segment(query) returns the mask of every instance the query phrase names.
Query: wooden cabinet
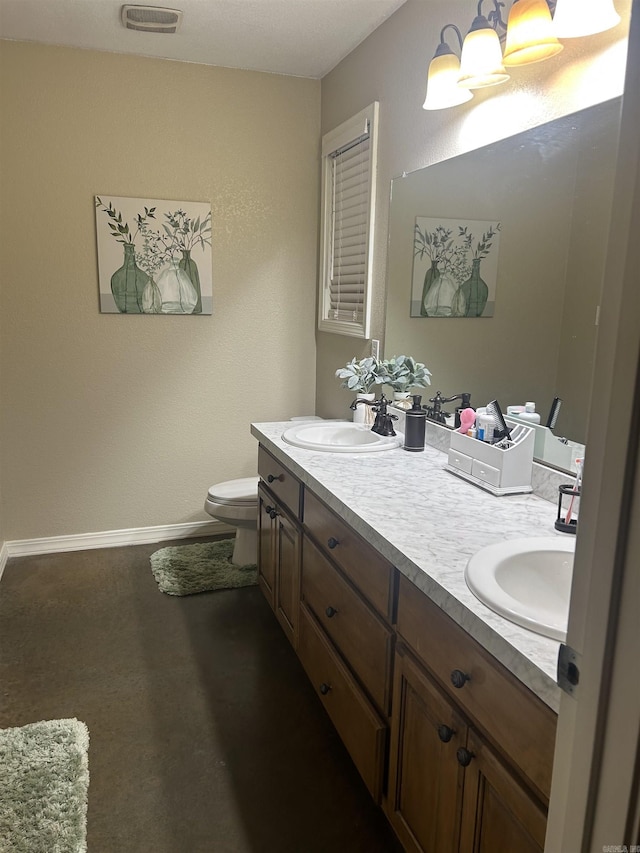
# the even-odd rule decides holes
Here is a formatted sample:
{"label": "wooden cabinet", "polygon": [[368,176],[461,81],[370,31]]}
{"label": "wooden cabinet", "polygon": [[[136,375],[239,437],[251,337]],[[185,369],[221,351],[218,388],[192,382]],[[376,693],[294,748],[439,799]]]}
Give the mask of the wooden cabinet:
{"label": "wooden cabinet", "polygon": [[408,580],[399,579],[397,629],[400,639],[396,653],[390,755],[390,773],[386,808],[389,819],[407,850],[425,853],[490,851],[496,853],[543,851],[557,717]]}
{"label": "wooden cabinet", "polygon": [[262,479],[258,488],[258,577],[260,586],[291,643],[296,649],[298,640],[300,584],[301,536],[299,521],[301,487],[299,481],[261,447],[259,455],[259,471]]}
{"label": "wooden cabinet", "polygon": [[417,853],[539,853],[543,850],[557,716],[479,644],[322,501],[261,447],[259,453],[259,584],[299,656],[316,691],[374,799],[381,803],[405,850]]}

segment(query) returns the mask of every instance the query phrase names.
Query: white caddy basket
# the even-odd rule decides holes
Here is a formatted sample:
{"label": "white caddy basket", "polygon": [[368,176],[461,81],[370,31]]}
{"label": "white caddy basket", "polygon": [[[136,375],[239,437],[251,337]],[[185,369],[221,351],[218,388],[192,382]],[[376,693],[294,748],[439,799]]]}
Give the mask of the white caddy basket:
{"label": "white caddy basket", "polygon": [[528,493],[532,492],[531,480],[534,443],[534,431],[530,426],[518,425],[511,430],[512,445],[504,449],[454,431],[451,434],[451,441],[446,470],[472,483],[497,496]]}

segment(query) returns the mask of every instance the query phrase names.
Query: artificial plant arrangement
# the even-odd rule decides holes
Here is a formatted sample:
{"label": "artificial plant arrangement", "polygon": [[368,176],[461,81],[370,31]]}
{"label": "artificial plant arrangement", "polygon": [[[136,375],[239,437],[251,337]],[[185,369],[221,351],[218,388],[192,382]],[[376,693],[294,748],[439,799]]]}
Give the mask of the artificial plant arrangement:
{"label": "artificial plant arrangement", "polygon": [[345,367],[341,368],[336,371],[336,377],[342,379],[341,387],[354,392],[367,394],[371,393],[375,385],[382,384],[385,380],[385,375],[382,369],[382,365],[380,361],[372,357],[368,357],[358,360],[354,357]]}
{"label": "artificial plant arrangement", "polygon": [[383,383],[391,386],[396,393],[408,393],[412,388],[425,387],[431,384],[431,373],[424,364],[416,361],[410,356],[401,355],[382,361],[381,365],[384,376]]}

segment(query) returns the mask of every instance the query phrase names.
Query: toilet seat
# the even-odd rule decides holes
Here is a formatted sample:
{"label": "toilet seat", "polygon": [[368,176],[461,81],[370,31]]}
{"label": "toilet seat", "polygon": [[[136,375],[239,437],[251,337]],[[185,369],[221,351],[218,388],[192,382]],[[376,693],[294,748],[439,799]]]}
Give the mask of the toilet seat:
{"label": "toilet seat", "polygon": [[249,506],[257,504],[257,492],[259,477],[251,477],[227,481],[212,485],[208,491],[208,500],[216,504],[224,506]]}

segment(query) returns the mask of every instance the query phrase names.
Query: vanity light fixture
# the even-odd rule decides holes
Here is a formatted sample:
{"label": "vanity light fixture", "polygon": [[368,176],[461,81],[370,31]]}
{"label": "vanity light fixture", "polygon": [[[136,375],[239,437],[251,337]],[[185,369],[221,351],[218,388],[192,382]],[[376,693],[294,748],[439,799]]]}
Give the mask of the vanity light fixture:
{"label": "vanity light fixture", "polygon": [[557,0],[553,20],[555,35],[560,38],[569,38],[587,36],[608,30],[618,24],[621,19],[615,9],[613,0]]}
{"label": "vanity light fixture", "polygon": [[563,48],[555,33],[550,10],[546,0],[515,0],[509,13],[507,26],[506,43],[503,60],[505,66],[519,66],[544,60],[558,54]]}
{"label": "vanity light fixture", "polygon": [[505,70],[502,59],[502,51],[497,30],[497,23],[501,22],[499,4],[494,0],[496,10],[489,15],[496,23],[496,27],[491,25],[488,18],[483,15],[481,9],[483,0],[478,1],[477,14],[472,23],[471,27],[464,40],[460,63],[461,68],[458,85],[468,89],[483,88],[503,83],[507,81],[510,75]]}
{"label": "vanity light fixture", "polygon": [[439,44],[435,54],[429,66],[426,97],[423,106],[424,110],[435,110],[449,108],[469,101],[473,96],[471,91],[458,85],[460,74],[460,61],[458,57],[445,40],[445,31],[449,28],[454,30],[458,38],[461,51],[463,42],[460,30],[453,24],[447,24],[441,31]]}

